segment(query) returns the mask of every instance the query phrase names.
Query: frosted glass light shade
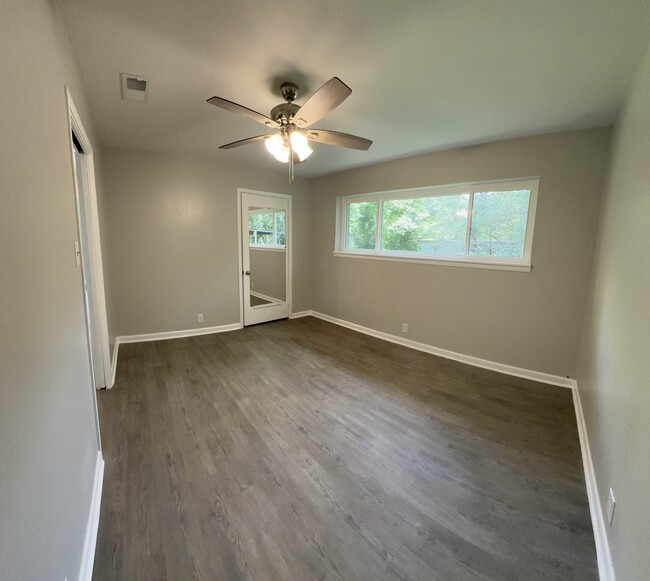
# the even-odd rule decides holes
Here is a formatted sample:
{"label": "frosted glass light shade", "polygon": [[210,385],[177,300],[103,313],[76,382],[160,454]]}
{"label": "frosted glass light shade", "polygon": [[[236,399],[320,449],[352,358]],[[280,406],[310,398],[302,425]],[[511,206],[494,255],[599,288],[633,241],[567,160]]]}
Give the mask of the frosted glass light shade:
{"label": "frosted glass light shade", "polygon": [[289,162],[290,149],[288,145],[281,134],[278,133],[265,140],[265,145],[268,151],[279,161],[285,163]]}
{"label": "frosted glass light shade", "polygon": [[309,157],[313,151],[309,146],[307,137],[302,133],[298,131],[293,131],[290,138],[293,151],[298,155],[300,161],[303,161]]}

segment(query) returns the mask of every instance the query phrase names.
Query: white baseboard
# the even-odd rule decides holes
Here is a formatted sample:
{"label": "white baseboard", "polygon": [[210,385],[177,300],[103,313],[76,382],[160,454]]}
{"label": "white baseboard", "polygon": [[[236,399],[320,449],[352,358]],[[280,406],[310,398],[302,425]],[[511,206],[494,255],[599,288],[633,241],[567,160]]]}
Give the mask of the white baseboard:
{"label": "white baseboard", "polygon": [[120,344],[165,340],[179,338],[204,335],[242,329],[242,323],[235,323],[233,324],[176,331],[122,336],[116,336],[111,362],[111,380],[110,385],[106,388],[112,388],[115,382],[118,360],[119,348]]}
{"label": "white baseboard", "polygon": [[115,383],[117,366],[119,350],[119,337],[115,338],[111,360],[111,377],[109,385],[105,386],[109,389],[113,387]]}
{"label": "white baseboard", "polygon": [[615,577],[606,530],[606,521],[603,513],[592,460],[584,416],[577,382],[573,389],[573,398],[582,456],[584,472],[597,557],[600,581],[615,581]]}
{"label": "white baseboard", "polygon": [[91,581],[92,577],[96,546],[99,523],[104,470],[104,461],[101,451],[98,451],[97,456],[92,495],[86,530],[84,546],[78,577],[79,581]]}
{"label": "white baseboard", "polygon": [[548,374],[491,361],[468,355],[463,354],[440,348],[427,344],[414,341],[366,327],[327,315],[314,311],[305,311],[291,315],[291,319],[309,315],[365,334],[414,349],[449,359],[490,370],[543,383],[569,388],[573,388],[575,380],[565,377]]}
{"label": "white baseboard", "polygon": [[313,311],[309,310],[304,310],[306,311],[301,311],[293,313],[290,314],[290,319],[294,319],[309,316],[313,316]]}
{"label": "white baseboard", "polygon": [[285,302],[279,299],[250,290],[250,295],[254,296],[261,299],[268,301],[272,303],[280,303]]}
{"label": "white baseboard", "polygon": [[164,332],[144,334],[120,336],[115,339],[119,344],[130,343],[144,342],[173,339],[225,332],[241,329],[243,325],[240,323],[230,324],[210,327],[206,327],[184,330]]}

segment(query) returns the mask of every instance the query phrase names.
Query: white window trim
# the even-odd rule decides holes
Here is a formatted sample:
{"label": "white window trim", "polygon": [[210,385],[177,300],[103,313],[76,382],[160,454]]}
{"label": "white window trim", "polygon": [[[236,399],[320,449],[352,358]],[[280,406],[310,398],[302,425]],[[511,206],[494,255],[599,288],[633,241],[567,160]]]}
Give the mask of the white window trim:
{"label": "white window trim", "polygon": [[286,252],[286,246],[282,245],[255,245],[251,244],[250,247],[251,250],[259,251],[282,252]]}
{"label": "white window trim", "polygon": [[[538,177],[499,180],[417,188],[338,197],[334,256],[340,257],[407,262],[411,263],[530,272],[533,268],[531,262],[532,248],[539,181]],[[502,190],[530,189],[530,196],[524,247],[524,256],[520,258],[491,257],[466,255],[460,256],[448,256],[406,251],[391,251],[381,250],[381,219],[382,203],[387,200],[393,200],[401,198],[409,198],[469,194],[469,203],[467,221],[467,238],[470,231],[473,201],[474,194],[487,190],[486,186],[495,191]],[[347,221],[347,208],[350,203],[362,201],[377,202],[377,235],[374,249],[346,249]]]}

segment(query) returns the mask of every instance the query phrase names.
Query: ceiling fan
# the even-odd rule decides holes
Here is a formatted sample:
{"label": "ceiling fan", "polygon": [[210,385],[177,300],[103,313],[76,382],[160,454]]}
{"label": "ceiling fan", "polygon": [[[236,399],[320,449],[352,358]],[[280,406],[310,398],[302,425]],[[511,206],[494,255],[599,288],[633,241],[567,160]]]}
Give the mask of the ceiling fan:
{"label": "ceiling fan", "polygon": [[360,137],[335,131],[319,129],[311,129],[312,125],[343,102],[353,91],[337,77],[333,77],[319,89],[301,106],[294,103],[298,95],[299,87],[294,83],[286,81],[280,87],[285,102],[278,105],[271,110],[270,117],[228,100],[215,96],[206,101],[211,104],[236,114],[249,118],[277,131],[240,140],[221,146],[220,149],[229,149],[258,142],[264,141],[267,149],[278,161],[290,164],[290,181],[293,182],[293,164],[305,161],[313,151],[309,145],[309,141],[360,150],[368,150],[373,141]]}

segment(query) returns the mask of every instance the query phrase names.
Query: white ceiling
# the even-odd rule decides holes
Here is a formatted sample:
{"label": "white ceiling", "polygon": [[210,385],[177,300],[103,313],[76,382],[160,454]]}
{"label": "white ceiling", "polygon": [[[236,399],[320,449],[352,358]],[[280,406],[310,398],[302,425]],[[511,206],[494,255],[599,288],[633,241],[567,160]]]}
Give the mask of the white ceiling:
{"label": "white ceiling", "polygon": [[[360,152],[316,144],[314,156],[297,168],[297,175],[314,176],[417,153],[514,136],[611,124],[615,120],[637,63],[649,41],[650,9],[646,0],[244,0],[58,0],[85,83],[99,137],[103,145],[167,152],[208,155],[250,161],[276,170],[278,165],[261,143],[221,152],[218,145],[266,132],[264,126],[204,103],[215,94],[267,114],[280,101],[279,85],[284,79],[297,82],[302,88],[297,104],[333,76],[338,76],[354,90],[350,97],[316,126],[355,134],[375,140],[370,151]],[[145,104],[121,101],[119,74],[123,72],[149,77],[149,101]]]}

